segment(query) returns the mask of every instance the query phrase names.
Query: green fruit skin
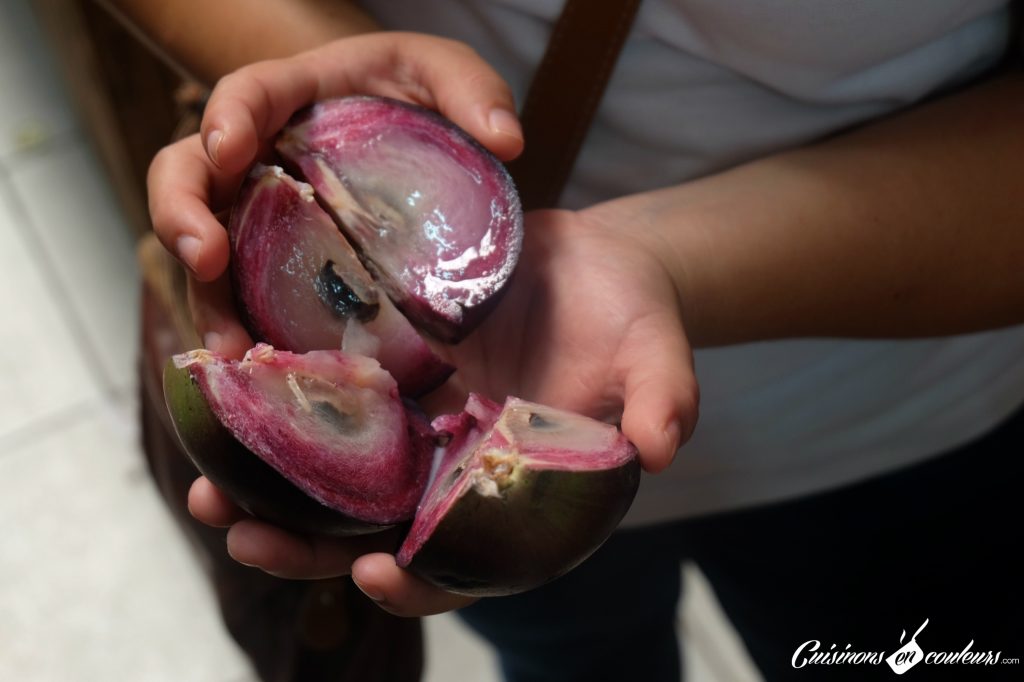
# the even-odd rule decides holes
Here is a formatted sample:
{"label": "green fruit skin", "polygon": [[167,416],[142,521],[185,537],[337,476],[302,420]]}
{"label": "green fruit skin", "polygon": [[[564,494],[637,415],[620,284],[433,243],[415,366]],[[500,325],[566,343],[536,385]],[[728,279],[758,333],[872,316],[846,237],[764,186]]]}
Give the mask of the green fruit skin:
{"label": "green fruit skin", "polygon": [[447,591],[472,596],[503,596],[533,589],[566,573],[590,556],[612,533],[628,510],[639,486],[640,465],[634,458],[622,466],[598,471],[527,470],[499,497],[485,496],[470,487],[448,510],[431,535],[409,563],[410,570]]}
{"label": "green fruit skin", "polygon": [[360,521],[327,507],[303,492],[235,439],[216,417],[188,369],[176,367],[171,360],[165,366],[163,381],[165,401],[177,434],[187,454],[199,470],[241,508],[256,517],[285,529],[304,534],[340,537],[379,532],[389,527]]}

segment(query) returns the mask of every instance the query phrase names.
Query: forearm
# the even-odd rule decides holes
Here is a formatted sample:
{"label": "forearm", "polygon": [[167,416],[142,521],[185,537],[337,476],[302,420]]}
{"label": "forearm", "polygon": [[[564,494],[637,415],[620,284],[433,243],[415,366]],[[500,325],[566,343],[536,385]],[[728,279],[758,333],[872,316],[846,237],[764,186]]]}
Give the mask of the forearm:
{"label": "forearm", "polygon": [[677,283],[684,319],[694,344],[717,345],[774,338],[811,336],[895,337],[952,334],[1024,322],[1024,77],[1014,75],[995,80],[939,101],[806,148],[773,156],[679,187],[627,197],[593,207],[589,212],[604,223],[627,225],[656,249]]}
{"label": "forearm", "polygon": [[377,25],[361,10],[342,0],[218,0],[175,0],[171,3],[148,0],[99,0],[102,4],[139,32],[161,54],[193,77],[211,85],[221,77],[248,63],[260,60],[288,56],[341,37],[374,30]]}

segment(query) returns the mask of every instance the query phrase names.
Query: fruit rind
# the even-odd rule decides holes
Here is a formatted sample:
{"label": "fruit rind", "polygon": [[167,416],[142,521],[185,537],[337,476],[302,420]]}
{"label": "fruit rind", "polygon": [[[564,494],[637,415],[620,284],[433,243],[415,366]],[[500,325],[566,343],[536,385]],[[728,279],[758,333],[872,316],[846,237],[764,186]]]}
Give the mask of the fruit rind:
{"label": "fruit rind", "polygon": [[590,556],[614,530],[630,506],[639,480],[639,466],[635,463],[601,471],[573,472],[562,470],[521,470],[505,491],[494,494],[477,485],[469,486],[444,516],[426,541],[411,558],[400,554],[399,563],[436,585],[450,592],[475,596],[501,596],[533,589],[566,573]]}

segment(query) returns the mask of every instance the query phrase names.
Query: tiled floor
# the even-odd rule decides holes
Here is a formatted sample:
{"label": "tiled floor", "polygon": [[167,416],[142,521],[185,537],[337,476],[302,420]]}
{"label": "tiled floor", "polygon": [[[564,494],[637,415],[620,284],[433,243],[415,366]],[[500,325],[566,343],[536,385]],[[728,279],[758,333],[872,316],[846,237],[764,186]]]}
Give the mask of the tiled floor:
{"label": "tiled floor", "polygon": [[[162,506],[148,478],[137,445],[133,381],[138,313],[133,245],[87,140],[83,137],[57,78],[27,0],[5,0],[0,6],[0,372],[0,526],[5,531],[0,550],[0,680],[47,682],[108,680],[246,682],[255,678],[222,628],[207,587],[189,549]],[[700,682],[756,680],[699,574],[687,571],[689,599],[680,613],[680,629],[686,636],[689,679]],[[428,618],[428,682],[496,681],[492,655],[452,616]]]}

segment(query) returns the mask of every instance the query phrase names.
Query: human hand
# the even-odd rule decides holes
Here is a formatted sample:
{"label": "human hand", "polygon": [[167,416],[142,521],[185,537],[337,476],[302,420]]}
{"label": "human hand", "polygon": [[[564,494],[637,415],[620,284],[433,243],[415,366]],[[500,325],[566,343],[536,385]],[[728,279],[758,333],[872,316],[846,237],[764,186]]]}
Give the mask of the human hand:
{"label": "human hand", "polygon": [[682,325],[676,285],[658,255],[657,248],[628,225],[612,224],[595,211],[544,210],[527,213],[523,254],[504,298],[483,324],[461,343],[436,349],[458,371],[443,387],[422,401],[432,413],[460,411],[469,390],[500,400],[509,394],[621,425],[624,435],[637,446],[643,468],[654,474],[668,467],[679,446],[691,435],[697,418],[698,388],[692,365],[692,353]]}
{"label": "human hand", "polygon": [[[154,160],[149,172],[150,210],[156,235],[189,271],[189,299],[194,321],[206,347],[231,357],[240,357],[253,343],[238,319],[226,272],[230,249],[225,229],[216,216],[229,207],[250,164],[268,149],[271,140],[296,110],[316,100],[349,94],[371,94],[391,97],[439,110],[503,160],[515,157],[523,146],[510,91],[504,81],[466,45],[430,36],[400,33],[378,33],[341,40],[291,58],[253,64],[221,80],[209,98],[200,133],[163,149]],[[358,585],[390,611],[404,615],[422,615],[456,608],[472,600],[440,591],[395,566],[394,557],[382,551],[395,548],[394,534],[382,534],[341,541],[297,536],[249,517],[205,478],[198,479],[190,492],[190,509],[196,518],[212,526],[229,527],[228,550],[237,560],[283,577],[312,579],[352,573]]]}
{"label": "human hand", "polygon": [[155,231],[164,246],[182,262],[189,272],[189,301],[196,327],[208,349],[239,358],[253,343],[237,316],[226,274],[230,248],[227,235],[216,215],[229,207],[250,164],[269,148],[269,143],[296,110],[316,100],[351,94],[368,94],[392,97],[439,110],[503,160],[513,158],[522,150],[522,137],[508,86],[476,53],[462,43],[425,35],[406,33],[373,33],[339,40],[289,58],[252,64],[222,79],[211,94],[199,133],[165,148],[153,159],[148,178],[150,211]]}
{"label": "human hand", "polygon": [[[675,311],[674,291],[654,256],[600,224],[585,225],[579,213],[545,212],[530,215],[523,265],[491,320],[458,347],[444,351],[460,370],[458,381],[433,399],[437,405],[457,399],[460,410],[463,389],[479,390],[494,397],[514,394],[616,421],[621,415],[623,430],[638,445],[645,468],[654,472],[666,467],[679,442],[689,434],[695,414],[696,391],[689,362],[689,350]],[[210,99],[202,133],[166,149],[154,163],[150,176],[152,214],[159,237],[192,270],[191,304],[206,346],[227,355],[240,356],[252,343],[237,319],[225,274],[229,248],[225,233],[213,212],[229,205],[248,165],[293,112],[308,101],[350,91],[347,80],[326,89],[322,81],[299,94],[302,69],[288,60],[255,65],[232,82],[221,83]],[[199,479],[190,493],[190,509],[197,518],[213,526],[230,526],[227,549],[237,560],[287,578],[317,578],[351,573],[357,584],[387,610],[403,615],[425,615],[463,606],[472,600],[436,589],[396,566],[392,556],[379,550],[393,549],[394,537],[383,535],[341,541],[296,536],[248,517],[205,479]],[[364,91],[436,106],[502,158],[512,158],[522,145],[517,128],[492,129],[483,114],[491,106],[510,113],[511,102],[503,82],[471,53],[442,40],[438,52],[462,65],[463,78],[446,78],[443,83],[474,83],[470,96],[445,88],[420,93],[445,71],[404,74],[366,80]],[[518,355],[496,368],[483,361],[492,353],[511,359],[513,349]]]}
{"label": "human hand", "polygon": [[[676,290],[653,248],[620,227],[605,224],[585,214],[566,211],[539,211],[528,214],[523,256],[506,295],[485,322],[458,346],[437,348],[459,369],[453,379],[425,401],[433,411],[458,411],[469,389],[497,398],[514,395],[622,423],[623,432],[638,446],[643,466],[654,473],[667,467],[680,443],[688,437],[696,420],[697,392],[689,348],[679,317]],[[473,600],[441,591],[396,566],[392,554],[396,538],[389,535],[362,537],[343,541],[297,536],[248,517],[203,478],[191,488],[190,509],[197,518],[213,526],[230,526],[227,549],[236,560],[284,577],[315,578],[351,573],[358,586],[388,611],[402,615],[426,615],[464,606]]]}
{"label": "human hand", "polygon": [[[605,224],[587,214],[564,211],[537,211],[527,214],[523,255],[505,297],[477,330],[458,345],[437,347],[458,369],[454,377],[425,401],[432,412],[461,410],[466,391],[474,390],[499,399],[511,394],[612,421],[621,421],[624,434],[637,445],[644,468],[654,472],[667,468],[681,441],[688,437],[696,418],[697,390],[688,346],[679,317],[676,288],[652,248],[621,226]],[[404,615],[422,615],[465,606],[473,599],[440,591],[395,565],[392,552],[397,541],[389,534],[340,541],[297,536],[249,517],[203,478],[190,489],[189,510],[207,524],[228,526],[227,551],[238,560],[286,578],[322,578],[351,572],[354,583],[389,611]]]}
{"label": "human hand", "polygon": [[194,517],[210,526],[227,528],[227,551],[235,560],[281,578],[306,580],[351,575],[356,585],[382,608],[394,614],[404,616],[425,616],[459,608],[476,601],[472,598],[446,592],[397,567],[394,554],[401,539],[395,530],[343,539],[296,535],[255,519],[239,508],[205,477],[201,477],[193,483],[188,495],[188,508]]}

